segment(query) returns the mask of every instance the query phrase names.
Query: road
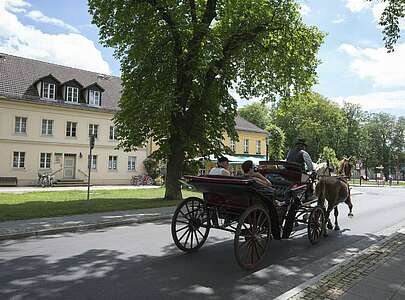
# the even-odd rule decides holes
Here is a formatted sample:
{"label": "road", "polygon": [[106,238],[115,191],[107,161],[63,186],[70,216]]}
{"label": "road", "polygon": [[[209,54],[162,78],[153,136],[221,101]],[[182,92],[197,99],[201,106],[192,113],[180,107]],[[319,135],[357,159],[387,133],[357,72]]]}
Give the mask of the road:
{"label": "road", "polygon": [[405,222],[405,188],[381,188],[369,187],[367,188],[355,188],[353,218],[347,218],[348,208],[342,205],[339,217],[341,232],[333,231],[317,245],[313,246],[309,243],[304,229],[299,231],[290,240],[272,241],[268,254],[261,269],[253,273],[240,270],[234,259],[232,234],[212,230],[208,241],[199,252],[192,254],[182,254],[174,245],[171,238],[169,221],[133,225],[88,232],[74,233],[11,241],[0,242],[0,299],[182,299],[271,299],[304,282],[387,235]]}

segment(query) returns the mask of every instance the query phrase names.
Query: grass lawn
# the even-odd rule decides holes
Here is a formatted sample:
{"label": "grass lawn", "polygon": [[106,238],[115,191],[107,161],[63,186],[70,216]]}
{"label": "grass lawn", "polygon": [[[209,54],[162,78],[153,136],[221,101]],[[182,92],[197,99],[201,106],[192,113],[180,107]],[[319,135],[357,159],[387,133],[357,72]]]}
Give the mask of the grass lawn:
{"label": "grass lawn", "polygon": [[[177,204],[176,200],[167,201],[163,199],[165,188],[157,188],[155,189],[117,190],[96,190],[92,191],[90,196],[91,200],[87,202],[87,191],[38,192],[32,192],[20,194],[10,193],[0,193],[0,221],[16,220],[67,215],[102,212],[158,207],[173,206]],[[197,192],[183,191],[183,197],[194,196],[201,196]]]}

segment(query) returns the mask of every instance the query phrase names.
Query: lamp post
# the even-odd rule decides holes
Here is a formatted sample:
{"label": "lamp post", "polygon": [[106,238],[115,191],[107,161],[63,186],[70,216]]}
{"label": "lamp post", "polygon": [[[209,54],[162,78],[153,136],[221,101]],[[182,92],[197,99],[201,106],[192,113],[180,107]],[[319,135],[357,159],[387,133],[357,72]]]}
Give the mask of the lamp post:
{"label": "lamp post", "polygon": [[95,141],[95,137],[92,133],[92,135],[90,135],[90,139],[89,143],[90,153],[88,159],[88,180],[87,197],[88,202],[90,198],[90,176],[91,172],[92,158],[92,151],[94,147]]}
{"label": "lamp post", "polygon": [[266,161],[270,160],[269,159],[269,144],[272,134],[271,136],[271,132],[270,131],[266,137]]}

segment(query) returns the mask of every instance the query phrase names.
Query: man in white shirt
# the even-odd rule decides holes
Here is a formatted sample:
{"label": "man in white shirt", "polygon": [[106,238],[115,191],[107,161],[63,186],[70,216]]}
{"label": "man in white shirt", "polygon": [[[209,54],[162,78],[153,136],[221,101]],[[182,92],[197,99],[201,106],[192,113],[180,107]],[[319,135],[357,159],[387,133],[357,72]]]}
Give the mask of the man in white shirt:
{"label": "man in white shirt", "polygon": [[229,166],[229,162],[228,158],[224,157],[219,157],[217,161],[217,167],[212,168],[209,173],[209,175],[215,175],[230,176]]}

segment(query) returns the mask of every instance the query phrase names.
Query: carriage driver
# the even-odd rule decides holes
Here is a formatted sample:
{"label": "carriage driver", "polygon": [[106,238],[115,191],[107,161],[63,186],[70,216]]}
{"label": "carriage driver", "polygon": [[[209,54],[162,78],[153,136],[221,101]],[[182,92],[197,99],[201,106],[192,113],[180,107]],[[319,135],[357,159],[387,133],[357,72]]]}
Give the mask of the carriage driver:
{"label": "carriage driver", "polygon": [[227,157],[219,157],[217,161],[217,167],[212,168],[209,172],[209,175],[217,175],[230,176],[229,165],[229,161]]}
{"label": "carriage driver", "polygon": [[296,141],[294,148],[289,150],[286,160],[288,162],[293,162],[298,163],[301,167],[302,171],[302,175],[301,182],[307,182],[309,178],[309,175],[305,174],[305,165],[306,167],[306,172],[309,173],[313,172],[314,168],[312,160],[309,154],[305,150],[305,149],[307,145],[304,139],[300,138]]}

